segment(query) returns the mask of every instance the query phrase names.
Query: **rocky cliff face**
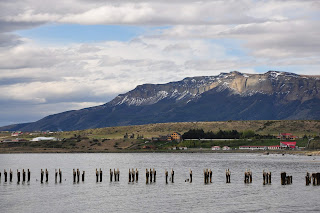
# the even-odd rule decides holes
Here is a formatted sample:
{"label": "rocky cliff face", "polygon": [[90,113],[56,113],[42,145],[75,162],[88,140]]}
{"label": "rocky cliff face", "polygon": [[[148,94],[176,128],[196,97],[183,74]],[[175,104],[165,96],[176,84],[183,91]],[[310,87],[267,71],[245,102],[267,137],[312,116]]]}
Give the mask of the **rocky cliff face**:
{"label": "rocky cliff face", "polygon": [[272,71],[262,74],[246,74],[235,71],[228,73],[222,73],[216,76],[196,77],[186,78],[181,81],[173,82],[165,84],[146,84],[138,86],[133,90],[118,96],[110,102],[103,105],[74,111],[70,111],[48,116],[36,122],[22,125],[16,125],[0,128],[0,130],[20,130],[24,131],[41,130],[73,130],[124,125],[134,125],[152,123],[171,122],[194,121],[239,120],[270,120],[293,119],[320,119],[320,76],[303,76],[292,73],[284,72]]}
{"label": "rocky cliff face", "polygon": [[125,104],[129,106],[135,106],[152,105],[164,99],[171,99],[177,102],[183,102],[187,103],[200,97],[204,93],[213,89],[217,89],[217,91],[230,90],[232,94],[236,94],[242,96],[251,96],[258,93],[262,94],[271,95],[275,94],[283,99],[280,101],[293,101],[297,100],[302,102],[316,98],[320,98],[320,78],[317,76],[302,76],[292,73],[274,71],[270,71],[264,74],[245,74],[235,71],[228,73],[222,73],[218,76],[206,77],[200,77],[186,78],[181,81],[158,85],[148,84],[138,86],[133,90],[125,94],[117,96],[110,104],[114,106]]}

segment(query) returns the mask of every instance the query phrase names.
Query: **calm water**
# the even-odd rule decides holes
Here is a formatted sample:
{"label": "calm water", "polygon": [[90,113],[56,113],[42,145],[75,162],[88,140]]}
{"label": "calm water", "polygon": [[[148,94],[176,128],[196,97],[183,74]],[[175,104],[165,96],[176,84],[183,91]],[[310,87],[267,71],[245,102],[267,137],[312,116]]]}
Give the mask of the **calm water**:
{"label": "calm water", "polygon": [[[0,185],[0,212],[136,212],[285,212],[320,212],[320,187],[314,186],[305,186],[305,172],[320,172],[320,157],[247,154],[208,154],[192,153],[184,154],[180,153],[166,154],[161,153],[117,154],[110,154],[0,154],[0,170],[2,174]],[[17,184],[16,169],[24,169],[31,169],[31,183]],[[86,180],[77,184],[72,183],[72,168],[78,168],[86,171]],[[155,168],[157,172],[157,182],[146,185],[145,180],[145,168]],[[139,168],[139,182],[133,184],[128,182],[128,168]],[[280,186],[280,171],[286,171],[288,175],[293,175],[293,185]],[[213,168],[213,183],[208,185],[203,184],[203,168]],[[109,168],[120,168],[120,182],[109,182]],[[175,169],[175,183],[165,184],[164,169]],[[262,169],[272,171],[272,185],[262,185]],[[246,168],[250,168],[253,173],[253,184],[243,184],[243,174]],[[10,169],[14,170],[12,183],[4,183],[3,169]],[[49,169],[49,183],[40,184],[40,169]],[[56,184],[54,180],[54,171],[58,167],[63,171],[63,182]],[[95,183],[95,168],[103,168],[103,182]],[[230,185],[225,183],[225,168],[229,168],[232,172]],[[186,183],[185,179],[189,177],[189,168],[193,169],[193,183]]]}

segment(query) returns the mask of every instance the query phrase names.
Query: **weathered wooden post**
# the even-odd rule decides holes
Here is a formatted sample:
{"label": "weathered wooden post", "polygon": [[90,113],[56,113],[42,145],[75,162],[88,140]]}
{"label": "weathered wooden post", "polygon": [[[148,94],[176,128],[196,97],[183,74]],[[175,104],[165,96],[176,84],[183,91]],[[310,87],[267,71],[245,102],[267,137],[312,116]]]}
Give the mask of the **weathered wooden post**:
{"label": "weathered wooden post", "polygon": [[57,183],[58,173],[56,168],[55,171],[55,183]]}
{"label": "weathered wooden post", "polygon": [[117,172],[118,182],[120,177],[120,172],[118,167],[117,170]]}
{"label": "weathered wooden post", "polygon": [[150,167],[150,173],[149,171],[150,177],[150,183],[152,183],[153,175],[153,173]]}
{"label": "weathered wooden post", "polygon": [[102,182],[102,179],[103,173],[100,167],[99,171],[100,175],[100,182]]}
{"label": "weathered wooden post", "polygon": [[20,173],[17,168],[17,182],[19,185],[20,181]]}
{"label": "weathered wooden post", "polygon": [[189,168],[190,178],[189,182],[192,183],[192,170],[190,169]]}
{"label": "weathered wooden post", "polygon": [[249,171],[249,178],[251,184],[252,182],[252,173],[250,169]]}
{"label": "weathered wooden post", "polygon": [[146,184],[148,184],[149,180],[149,172],[147,168],[146,170]]}
{"label": "weathered wooden post", "polygon": [[75,184],[76,180],[76,172],[74,168],[73,170],[73,181]]}
{"label": "weathered wooden post", "polygon": [[271,184],[271,172],[269,172],[269,179],[268,183]]}
{"label": "weathered wooden post", "polygon": [[286,172],[281,172],[281,185],[286,185]]}
{"label": "weathered wooden post", "polygon": [[226,171],[226,183],[230,183],[231,181],[230,176],[231,178],[231,173],[229,169],[229,167]]}
{"label": "weathered wooden post", "polygon": [[171,174],[171,180],[173,184],[174,182],[174,171],[172,167]]}
{"label": "weathered wooden post", "polygon": [[165,168],[165,174],[166,184],[168,184],[168,172]]}
{"label": "weathered wooden post", "polygon": [[46,168],[45,172],[46,176],[46,182],[48,182],[48,174],[49,176],[48,171]]}
{"label": "weathered wooden post", "polygon": [[85,180],[85,171],[83,171],[82,176],[82,182],[86,181]]}
{"label": "weathered wooden post", "polygon": [[41,169],[41,177],[40,182],[43,183],[44,173],[43,169]]}
{"label": "weathered wooden post", "polygon": [[307,171],[305,178],[307,187],[309,185],[311,181],[310,180],[310,175]]}
{"label": "weathered wooden post", "polygon": [[7,181],[7,172],[4,168],[4,177],[6,183]]}
{"label": "weathered wooden post", "polygon": [[317,181],[317,185],[320,185],[320,173],[316,173]]}
{"label": "weathered wooden post", "polygon": [[131,171],[129,167],[129,182],[131,182]]}
{"label": "weathered wooden post", "polygon": [[206,184],[206,180],[207,179],[206,175],[207,177],[206,170],[205,168],[203,172],[204,172],[204,184]]}
{"label": "weathered wooden post", "polygon": [[59,181],[61,184],[62,180],[62,172],[59,167]]}
{"label": "weathered wooden post", "polygon": [[154,180],[155,183],[156,181],[156,171],[153,167]]}
{"label": "weathered wooden post", "polygon": [[266,183],[266,173],[263,169],[263,185],[267,184]]}
{"label": "weathered wooden post", "polygon": [[12,182],[13,174],[11,168],[10,171],[9,175],[10,179],[10,182]]}
{"label": "weathered wooden post", "polygon": [[209,172],[210,178],[210,183],[212,183],[212,170],[210,168]]}
{"label": "weathered wooden post", "polygon": [[132,178],[131,176],[132,182],[136,181],[135,180],[135,173],[134,168],[132,168],[131,173]]}
{"label": "weathered wooden post", "polygon": [[28,168],[27,176],[28,174],[28,182],[30,182],[31,174],[30,170]]}
{"label": "weathered wooden post", "polygon": [[22,179],[24,183],[26,179],[26,174],[24,169],[23,168],[22,175]]}
{"label": "weathered wooden post", "polygon": [[139,173],[136,167],[136,182],[138,182]]}
{"label": "weathered wooden post", "polygon": [[113,172],[111,168],[110,170],[110,182],[112,182],[113,174]]}
{"label": "weathered wooden post", "polygon": [[77,172],[77,182],[81,181],[80,180],[80,171],[78,167]]}
{"label": "weathered wooden post", "polygon": [[99,174],[97,168],[96,169],[96,182],[98,182]]}

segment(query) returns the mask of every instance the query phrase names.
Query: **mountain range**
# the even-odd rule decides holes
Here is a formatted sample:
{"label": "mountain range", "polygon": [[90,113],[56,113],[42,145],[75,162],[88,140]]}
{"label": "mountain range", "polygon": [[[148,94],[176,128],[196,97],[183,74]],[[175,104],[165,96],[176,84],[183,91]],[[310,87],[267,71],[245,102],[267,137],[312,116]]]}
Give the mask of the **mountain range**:
{"label": "mountain range", "polygon": [[36,122],[12,125],[0,128],[0,130],[23,131],[50,130],[54,131],[61,130],[65,131],[114,126],[136,125],[152,123],[179,122],[208,121],[243,120],[320,120],[320,76],[300,75],[288,72],[270,71],[263,74],[247,74],[234,71],[229,73],[222,73],[216,76],[189,77],[182,80],[165,84],[143,84],[124,94],[119,95],[111,101],[99,106],[64,112],[48,116]]}

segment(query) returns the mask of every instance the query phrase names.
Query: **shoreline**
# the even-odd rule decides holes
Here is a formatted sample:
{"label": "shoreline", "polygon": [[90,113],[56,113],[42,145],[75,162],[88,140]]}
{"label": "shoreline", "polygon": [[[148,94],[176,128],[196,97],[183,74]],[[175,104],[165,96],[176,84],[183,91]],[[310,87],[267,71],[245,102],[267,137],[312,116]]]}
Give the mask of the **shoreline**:
{"label": "shoreline", "polygon": [[295,150],[227,150],[229,151],[221,150],[217,151],[209,150],[156,150],[116,150],[112,151],[92,150],[77,150],[69,149],[71,150],[59,149],[52,149],[48,148],[44,149],[43,148],[39,149],[38,148],[34,149],[29,149],[25,150],[19,149],[0,149],[0,154],[29,154],[36,153],[40,154],[41,153],[45,154],[56,153],[93,153],[203,153],[205,154],[210,153],[214,153],[218,154],[221,153],[225,154],[227,153],[234,154],[232,153],[255,154],[260,154],[265,155],[274,154],[293,155],[316,156],[320,156],[320,150],[305,150],[301,151]]}

